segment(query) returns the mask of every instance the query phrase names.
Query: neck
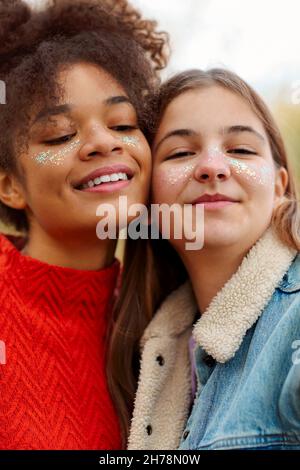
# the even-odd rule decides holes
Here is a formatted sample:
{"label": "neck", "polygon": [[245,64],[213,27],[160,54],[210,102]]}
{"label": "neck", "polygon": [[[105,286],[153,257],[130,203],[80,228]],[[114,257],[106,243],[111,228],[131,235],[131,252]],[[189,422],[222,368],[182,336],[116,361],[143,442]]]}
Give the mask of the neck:
{"label": "neck", "polygon": [[52,235],[46,232],[40,227],[33,226],[29,231],[27,244],[22,251],[22,254],[26,255],[38,260],[52,265],[81,270],[99,270],[109,266],[113,262],[116,245],[116,240],[101,240],[97,238],[96,233],[88,234],[78,233],[68,236],[60,236]]}
{"label": "neck", "polygon": [[225,284],[233,275],[237,270],[248,250],[248,248],[241,252],[241,246],[238,251],[235,245],[230,247],[210,248],[204,248],[196,252],[190,251],[185,251],[181,258],[186,268],[193,287],[194,292],[200,312],[203,313],[208,307],[212,300]]}

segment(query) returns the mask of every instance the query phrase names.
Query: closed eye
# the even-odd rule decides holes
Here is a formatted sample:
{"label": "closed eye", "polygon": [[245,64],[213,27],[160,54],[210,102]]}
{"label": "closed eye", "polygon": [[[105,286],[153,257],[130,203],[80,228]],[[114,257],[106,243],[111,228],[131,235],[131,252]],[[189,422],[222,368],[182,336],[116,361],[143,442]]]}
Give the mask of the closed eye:
{"label": "closed eye", "polygon": [[188,156],[191,156],[195,154],[194,152],[188,151],[180,151],[182,152],[178,152],[171,155],[166,158],[166,160],[180,158]]}
{"label": "closed eye", "polygon": [[120,125],[118,126],[111,127],[113,128],[111,129],[119,132],[126,132],[131,131],[139,128],[137,127],[139,126],[125,125]]}
{"label": "closed eye", "polygon": [[70,141],[76,134],[76,133],[73,134],[65,135],[61,137],[58,138],[45,141],[43,143],[47,145],[59,145]]}
{"label": "closed eye", "polygon": [[234,149],[227,150],[227,153],[234,154],[254,155],[256,155],[258,153],[245,148],[236,148]]}

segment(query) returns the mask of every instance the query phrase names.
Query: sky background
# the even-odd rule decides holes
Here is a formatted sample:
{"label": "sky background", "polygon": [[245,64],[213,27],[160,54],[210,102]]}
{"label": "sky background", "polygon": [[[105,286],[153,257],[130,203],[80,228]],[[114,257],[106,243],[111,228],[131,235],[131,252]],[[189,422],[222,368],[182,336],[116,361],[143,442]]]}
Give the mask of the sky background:
{"label": "sky background", "polygon": [[189,68],[207,68],[217,66],[223,66],[234,71],[251,84],[269,100],[274,98],[278,93],[288,92],[294,82],[300,79],[300,2],[296,0],[254,0],[248,1],[228,0],[131,0],[145,15],[157,20],[160,27],[170,33],[172,52],[172,58],[169,66],[166,75]]}

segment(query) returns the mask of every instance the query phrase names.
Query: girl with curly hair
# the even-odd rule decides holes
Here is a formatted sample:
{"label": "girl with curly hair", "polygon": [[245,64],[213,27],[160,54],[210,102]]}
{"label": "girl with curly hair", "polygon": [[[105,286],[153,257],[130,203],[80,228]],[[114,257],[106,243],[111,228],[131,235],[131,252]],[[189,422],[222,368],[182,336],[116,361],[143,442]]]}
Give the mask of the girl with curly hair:
{"label": "girl with curly hair", "polygon": [[151,168],[150,149],[144,135],[146,119],[144,100],[158,82],[158,71],[165,66],[167,37],[156,31],[156,24],[145,19],[124,0],[53,0],[36,12],[21,0],[0,0],[0,78],[6,87],[6,103],[0,107],[0,220],[22,232],[22,238],[0,237],[0,339],[6,353],[0,366],[0,443],[1,449],[118,449],[122,447],[120,425],[109,392],[106,374],[107,343],[112,325],[111,310],[120,265],[114,257],[115,240],[101,240],[96,236],[97,208],[101,203],[109,203],[117,209],[118,196],[126,196],[129,204],[146,202]]}

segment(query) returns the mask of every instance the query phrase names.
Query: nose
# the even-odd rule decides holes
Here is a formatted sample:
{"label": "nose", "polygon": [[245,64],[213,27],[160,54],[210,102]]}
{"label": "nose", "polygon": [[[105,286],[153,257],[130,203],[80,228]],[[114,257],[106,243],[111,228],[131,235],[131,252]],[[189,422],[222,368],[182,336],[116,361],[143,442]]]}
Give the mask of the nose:
{"label": "nose", "polygon": [[81,160],[88,160],[97,156],[108,156],[112,154],[121,154],[123,150],[122,142],[118,138],[111,130],[96,126],[89,130],[86,140],[81,147],[79,154]]}
{"label": "nose", "polygon": [[194,177],[200,182],[206,182],[204,183],[219,181],[225,181],[230,177],[231,173],[230,167],[227,161],[225,156],[220,152],[206,152],[200,155],[199,161],[195,169]]}

